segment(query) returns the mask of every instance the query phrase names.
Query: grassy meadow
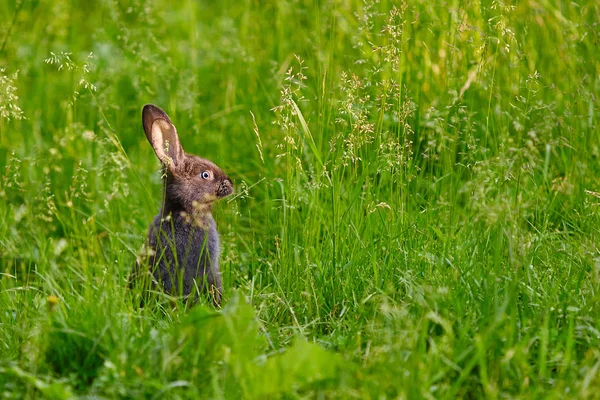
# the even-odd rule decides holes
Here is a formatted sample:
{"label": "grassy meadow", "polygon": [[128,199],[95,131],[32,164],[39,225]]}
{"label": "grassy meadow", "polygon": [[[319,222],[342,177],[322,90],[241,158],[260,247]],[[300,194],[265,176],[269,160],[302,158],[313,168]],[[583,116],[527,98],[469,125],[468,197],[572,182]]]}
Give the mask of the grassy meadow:
{"label": "grassy meadow", "polygon": [[[130,0],[9,0],[0,2],[0,398],[321,398],[359,399],[550,398],[598,398],[600,391],[600,5],[597,1],[510,1],[274,0],[202,1]],[[141,309],[126,281],[162,199],[159,164],[142,131],[141,108],[151,102],[166,110],[177,127],[185,151],[213,160],[233,179],[236,194],[216,204],[214,214],[222,241],[221,268],[225,285],[224,307],[217,311],[207,301],[193,308],[162,293]]]}

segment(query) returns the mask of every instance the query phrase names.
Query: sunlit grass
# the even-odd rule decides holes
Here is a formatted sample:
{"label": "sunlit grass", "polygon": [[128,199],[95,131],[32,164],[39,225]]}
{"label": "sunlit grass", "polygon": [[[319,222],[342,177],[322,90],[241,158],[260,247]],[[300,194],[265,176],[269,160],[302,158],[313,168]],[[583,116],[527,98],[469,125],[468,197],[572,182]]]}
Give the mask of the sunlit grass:
{"label": "sunlit grass", "polygon": [[[0,4],[0,391],[7,398],[94,396],[108,397],[245,398],[285,397],[396,398],[594,397],[599,387],[600,179],[598,4],[594,2],[443,3],[368,1],[181,2],[51,2],[11,1]],[[128,290],[127,279],[161,199],[159,166],[141,128],[141,107],[148,102],[167,110],[189,152],[214,160],[234,181],[237,193],[216,205],[215,216],[221,236],[225,308],[215,312],[207,302],[192,309],[160,292],[141,310],[136,291]]]}

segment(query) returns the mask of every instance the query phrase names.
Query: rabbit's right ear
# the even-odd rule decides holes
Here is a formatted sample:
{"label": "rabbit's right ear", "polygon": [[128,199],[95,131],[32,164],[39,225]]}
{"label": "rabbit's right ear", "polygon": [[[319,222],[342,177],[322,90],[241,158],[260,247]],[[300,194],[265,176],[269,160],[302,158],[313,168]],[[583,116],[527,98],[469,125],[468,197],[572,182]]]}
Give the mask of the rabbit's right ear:
{"label": "rabbit's right ear", "polygon": [[170,169],[176,167],[183,162],[185,155],[179,140],[175,126],[171,122],[168,116],[163,110],[153,104],[148,104],[143,107],[142,118],[143,126],[147,139],[152,146],[158,159]]}

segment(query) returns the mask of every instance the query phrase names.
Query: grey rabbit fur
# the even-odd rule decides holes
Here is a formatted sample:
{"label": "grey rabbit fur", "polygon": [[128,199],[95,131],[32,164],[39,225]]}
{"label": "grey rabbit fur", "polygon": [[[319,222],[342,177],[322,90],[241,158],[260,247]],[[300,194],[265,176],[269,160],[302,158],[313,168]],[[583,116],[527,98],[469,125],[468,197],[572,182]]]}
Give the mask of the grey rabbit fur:
{"label": "grey rabbit fur", "polygon": [[[184,152],[175,127],[165,112],[155,105],[146,104],[142,112],[142,120],[145,134],[156,155],[163,165],[164,194],[162,206],[149,228],[147,243],[147,259],[152,277],[153,286],[160,282],[167,293],[184,295],[186,299],[193,295],[195,302],[199,293],[209,294],[217,307],[221,305],[222,282],[218,264],[220,249],[219,236],[211,212],[212,204],[217,200],[230,195],[234,191],[232,182],[219,167],[210,161]],[[135,267],[139,272],[139,264]],[[138,275],[134,271],[133,278]]]}

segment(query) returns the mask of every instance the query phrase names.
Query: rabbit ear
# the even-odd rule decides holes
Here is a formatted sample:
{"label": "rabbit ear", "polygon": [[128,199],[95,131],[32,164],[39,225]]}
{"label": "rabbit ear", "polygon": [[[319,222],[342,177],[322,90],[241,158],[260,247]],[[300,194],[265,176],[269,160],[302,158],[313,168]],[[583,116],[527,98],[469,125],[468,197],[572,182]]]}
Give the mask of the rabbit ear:
{"label": "rabbit ear", "polygon": [[160,108],[151,104],[148,104],[143,107],[142,118],[143,126],[147,139],[152,146],[156,155],[162,163],[170,169],[179,165],[183,160],[185,156],[184,152],[179,140],[175,126],[171,122],[167,114]]}

